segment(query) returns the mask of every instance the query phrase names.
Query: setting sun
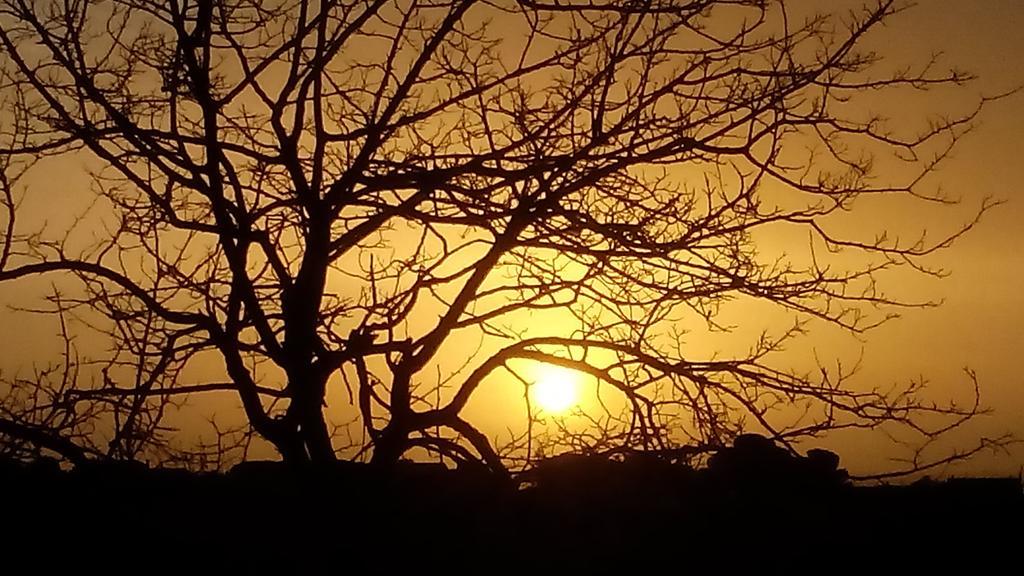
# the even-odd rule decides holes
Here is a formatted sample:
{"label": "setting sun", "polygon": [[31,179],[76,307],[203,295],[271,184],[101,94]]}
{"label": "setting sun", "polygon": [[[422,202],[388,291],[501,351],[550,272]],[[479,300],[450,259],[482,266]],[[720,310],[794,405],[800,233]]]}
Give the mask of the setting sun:
{"label": "setting sun", "polygon": [[540,409],[548,413],[557,414],[568,410],[577,404],[579,392],[580,373],[569,369],[548,364],[541,364],[536,368],[534,385],[531,390],[532,401],[538,405]]}

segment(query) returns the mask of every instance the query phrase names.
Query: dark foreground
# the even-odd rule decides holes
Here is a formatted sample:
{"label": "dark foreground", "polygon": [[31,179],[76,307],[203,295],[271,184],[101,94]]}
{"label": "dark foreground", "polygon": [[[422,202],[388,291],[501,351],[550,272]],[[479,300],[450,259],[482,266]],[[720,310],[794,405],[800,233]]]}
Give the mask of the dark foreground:
{"label": "dark foreground", "polygon": [[751,440],[719,455],[708,469],[697,470],[656,460],[633,458],[622,462],[579,457],[552,460],[518,489],[477,470],[446,471],[430,465],[404,464],[388,472],[354,464],[339,464],[329,469],[290,470],[274,463],[246,463],[223,475],[201,475],[127,465],[97,464],[62,473],[55,465],[0,463],[0,574],[16,567],[36,573],[125,573],[283,572],[290,574],[615,574],[760,573],[781,568],[784,573],[918,573],[923,571],[1018,574],[1024,561],[1024,499],[1018,479],[958,479],[901,486],[854,487],[848,483],[833,454],[819,451],[796,459]]}

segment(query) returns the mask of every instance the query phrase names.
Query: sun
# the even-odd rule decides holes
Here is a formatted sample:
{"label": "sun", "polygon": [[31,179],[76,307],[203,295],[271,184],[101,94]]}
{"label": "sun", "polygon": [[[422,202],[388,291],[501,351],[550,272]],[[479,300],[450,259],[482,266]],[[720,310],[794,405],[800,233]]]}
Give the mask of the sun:
{"label": "sun", "polygon": [[566,412],[578,403],[579,387],[581,376],[579,372],[558,366],[541,363],[535,369],[535,380],[530,390],[531,394],[531,401],[537,405],[541,410],[550,414],[557,414]]}

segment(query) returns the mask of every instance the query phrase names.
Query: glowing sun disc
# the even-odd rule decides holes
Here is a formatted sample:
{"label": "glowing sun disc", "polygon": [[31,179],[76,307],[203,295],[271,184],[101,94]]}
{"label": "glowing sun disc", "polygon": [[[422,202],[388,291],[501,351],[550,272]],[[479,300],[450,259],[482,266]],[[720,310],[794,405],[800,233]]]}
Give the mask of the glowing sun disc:
{"label": "glowing sun disc", "polygon": [[536,370],[536,379],[531,389],[531,400],[542,410],[549,413],[562,413],[576,405],[578,401],[578,388],[580,377],[578,372],[561,367],[542,363]]}

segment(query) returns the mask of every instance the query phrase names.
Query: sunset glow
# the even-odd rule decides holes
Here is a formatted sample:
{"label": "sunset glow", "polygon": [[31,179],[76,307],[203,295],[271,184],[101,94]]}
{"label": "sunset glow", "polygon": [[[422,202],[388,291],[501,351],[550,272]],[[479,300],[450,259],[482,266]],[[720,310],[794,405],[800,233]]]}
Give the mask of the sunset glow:
{"label": "sunset glow", "polygon": [[531,390],[531,401],[535,404],[544,412],[551,414],[565,413],[579,402],[579,387],[582,374],[578,372],[565,368],[548,364],[541,364],[536,369],[536,378]]}
{"label": "sunset glow", "polygon": [[0,369],[0,462],[56,458],[63,470],[90,459],[221,469],[229,462],[281,459],[289,466],[416,462],[482,465],[504,479],[560,454],[702,453],[744,433],[784,434],[790,447],[837,449],[850,476],[893,478],[921,473],[1018,475],[1024,463],[1024,398],[1016,358],[1024,345],[1022,275],[1024,205],[1014,187],[1024,179],[1019,153],[1024,118],[1024,3],[867,0],[742,2],[546,0],[538,2],[280,2],[132,1],[0,2],[0,300]]}

